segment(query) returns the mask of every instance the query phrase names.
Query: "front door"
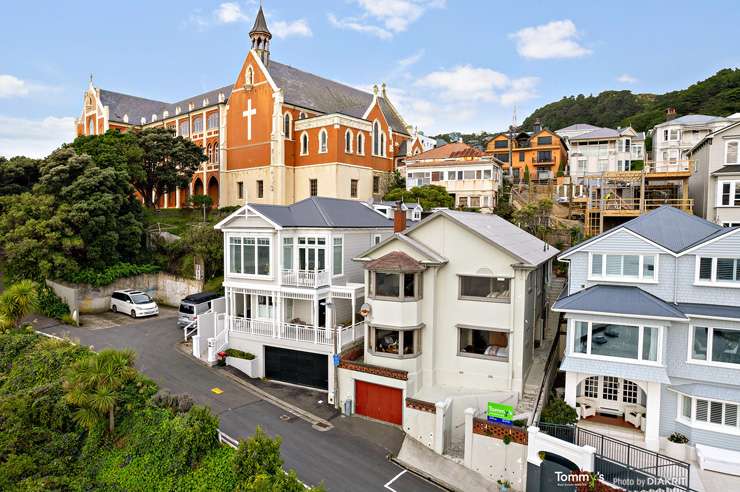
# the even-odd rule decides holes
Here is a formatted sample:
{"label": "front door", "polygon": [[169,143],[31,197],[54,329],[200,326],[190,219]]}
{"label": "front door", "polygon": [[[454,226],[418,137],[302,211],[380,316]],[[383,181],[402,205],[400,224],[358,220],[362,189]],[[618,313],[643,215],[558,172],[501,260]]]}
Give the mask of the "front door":
{"label": "front door", "polygon": [[265,346],[265,376],[269,379],[327,390],[328,386],[328,355],[318,354],[275,347]]}

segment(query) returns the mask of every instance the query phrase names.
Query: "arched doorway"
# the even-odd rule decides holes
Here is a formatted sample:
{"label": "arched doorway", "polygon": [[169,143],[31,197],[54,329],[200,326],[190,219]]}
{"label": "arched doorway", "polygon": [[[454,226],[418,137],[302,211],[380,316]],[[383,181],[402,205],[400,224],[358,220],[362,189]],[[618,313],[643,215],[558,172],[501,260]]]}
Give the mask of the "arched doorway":
{"label": "arched doorway", "polygon": [[194,183],[193,186],[193,195],[203,195],[204,193],[204,189],[203,184],[200,178],[197,178]]}
{"label": "arched doorway", "polygon": [[219,184],[217,178],[213,175],[208,182],[208,188],[207,192],[210,197],[212,201],[212,208],[218,208],[219,204]]}

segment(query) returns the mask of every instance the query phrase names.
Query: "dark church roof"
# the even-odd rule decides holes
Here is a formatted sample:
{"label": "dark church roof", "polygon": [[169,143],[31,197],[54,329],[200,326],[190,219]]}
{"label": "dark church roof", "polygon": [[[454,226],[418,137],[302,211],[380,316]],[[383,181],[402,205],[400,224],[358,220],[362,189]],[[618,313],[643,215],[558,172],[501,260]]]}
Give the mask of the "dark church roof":
{"label": "dark church roof", "polygon": [[263,10],[261,4],[253,26],[250,32],[250,35],[254,33],[265,33],[269,34],[269,32],[264,15]]}

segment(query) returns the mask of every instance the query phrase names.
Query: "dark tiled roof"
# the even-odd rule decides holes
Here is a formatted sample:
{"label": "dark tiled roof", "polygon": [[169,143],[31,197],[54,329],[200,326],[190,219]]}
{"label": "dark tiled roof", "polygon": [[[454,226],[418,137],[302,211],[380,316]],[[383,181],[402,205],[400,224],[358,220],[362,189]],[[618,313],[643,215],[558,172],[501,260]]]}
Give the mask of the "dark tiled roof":
{"label": "dark tiled roof", "polygon": [[323,197],[311,197],[289,205],[272,205],[250,204],[251,207],[279,225],[285,227],[348,228],[393,228],[393,222],[360,201],[339,199]]}
{"label": "dark tiled roof", "polygon": [[410,273],[424,271],[424,266],[406,253],[399,251],[393,251],[366,264],[365,268],[369,270],[375,270],[399,272],[406,272]]}
{"label": "dark tiled roof", "polygon": [[693,315],[699,317],[704,316],[724,318],[740,319],[740,306],[725,306],[709,304],[693,303],[678,303],[678,308],[687,315],[691,316]]}
{"label": "dark tiled roof", "polygon": [[684,313],[675,306],[637,287],[631,286],[605,285],[595,285],[568,296],[557,300],[552,310],[563,311],[574,311],[608,313],[616,315],[629,316],[643,316],[678,319],[687,319]]}
{"label": "dark tiled roof", "polygon": [[726,165],[723,167],[712,173],[712,174],[716,175],[717,174],[733,174],[740,173],[740,164],[735,164],[731,165]]}
{"label": "dark tiled roof", "polygon": [[269,33],[269,32],[264,15],[263,10],[261,4],[253,26],[250,32],[250,34],[257,32]]}

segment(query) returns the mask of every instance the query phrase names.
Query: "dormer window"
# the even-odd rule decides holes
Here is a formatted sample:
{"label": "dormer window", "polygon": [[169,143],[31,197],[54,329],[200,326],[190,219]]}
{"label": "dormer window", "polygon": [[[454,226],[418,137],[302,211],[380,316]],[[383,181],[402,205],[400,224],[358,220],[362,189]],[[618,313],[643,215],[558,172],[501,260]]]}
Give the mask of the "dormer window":
{"label": "dormer window", "polygon": [[163,113],[163,118],[165,118],[169,117],[169,111],[165,110]]}

